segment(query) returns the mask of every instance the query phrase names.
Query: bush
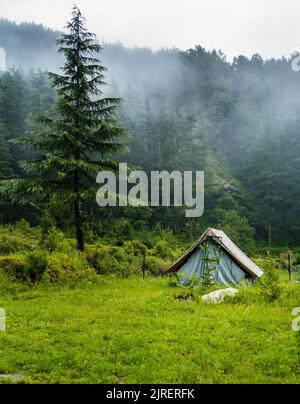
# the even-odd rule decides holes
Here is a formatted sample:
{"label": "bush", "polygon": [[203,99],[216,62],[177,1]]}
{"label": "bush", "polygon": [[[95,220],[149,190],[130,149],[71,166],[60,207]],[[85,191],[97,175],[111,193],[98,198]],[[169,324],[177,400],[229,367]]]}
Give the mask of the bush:
{"label": "bush", "polygon": [[18,278],[17,274],[22,273],[26,264],[25,256],[21,255],[11,255],[13,256],[8,256],[0,257],[0,269],[1,273],[5,275],[11,279],[11,280],[15,280]]}
{"label": "bush", "polygon": [[177,275],[178,279],[178,283],[179,285],[183,285],[191,289],[197,288],[202,290],[203,293],[205,293],[210,285],[204,284],[200,277],[196,274],[192,274],[192,275],[187,278],[189,279],[184,279],[185,277],[185,275],[181,273],[180,273]]}
{"label": "bush", "polygon": [[7,255],[15,253],[19,251],[20,251],[20,246],[17,242],[15,238],[6,236],[7,235],[2,235],[4,236],[0,236],[0,255]]}
{"label": "bush", "polygon": [[19,231],[24,234],[31,233],[31,228],[29,222],[28,222],[24,219],[22,219],[16,223],[15,226],[14,226],[17,231]]}
{"label": "bush", "polygon": [[46,234],[44,234],[40,243],[42,247],[43,247],[50,252],[52,252],[58,249],[59,245],[63,242],[64,238],[64,236],[62,232],[57,230],[57,228],[53,226],[48,230]]}
{"label": "bush", "polygon": [[79,281],[84,280],[93,280],[96,274],[94,270],[90,268],[87,262],[84,257],[78,254],[74,254],[73,256],[63,253],[56,253],[48,256],[47,269],[45,273],[45,278],[49,280],[51,283],[61,285],[71,285]]}
{"label": "bush", "polygon": [[235,304],[242,305],[240,304],[247,305],[248,303],[248,298],[247,294],[240,292],[234,295],[226,295],[223,302],[226,304]]}
{"label": "bush", "polygon": [[43,280],[53,284],[57,284],[61,285],[66,284],[70,285],[82,280],[95,280],[96,272],[91,268],[89,266],[84,256],[74,253],[72,256],[64,253],[54,253],[50,254],[40,250],[21,255],[0,257],[0,269],[1,273],[13,281],[20,281],[35,284]]}
{"label": "bush", "polygon": [[15,256],[0,257],[0,268],[2,273],[3,273],[13,280],[19,280],[25,282],[30,282],[34,284],[40,281],[47,268],[47,261],[46,254],[41,251],[33,251],[35,252],[30,252],[23,255]]}
{"label": "bush", "polygon": [[[123,277],[127,277],[134,274],[141,274],[143,263],[145,264],[144,270],[153,276],[158,276],[167,270],[171,265],[172,261],[168,259],[163,259],[158,253],[158,249],[163,246],[164,251],[165,249],[165,245],[160,243],[155,251],[149,251],[145,245],[137,240],[132,241],[128,241],[121,247],[114,247],[98,245],[87,250],[86,256],[89,265],[95,269],[97,273],[102,275],[113,274]],[[150,252],[156,254],[151,256]]]}
{"label": "bush", "polygon": [[47,269],[48,262],[46,253],[42,251],[34,251],[36,252],[27,253],[25,257],[26,257],[26,263],[24,267],[21,271],[17,272],[17,276],[20,280],[25,281],[29,280],[31,283],[35,284],[40,281],[43,275]]}
{"label": "bush", "polygon": [[143,257],[146,255],[147,255],[147,248],[141,241],[137,240],[132,240],[134,241],[126,241],[128,242],[124,243],[123,248],[127,255],[131,255]]}
{"label": "bush", "polygon": [[104,275],[110,274],[117,275],[124,278],[129,276],[134,273],[140,273],[140,260],[134,259],[133,260],[133,256],[127,255],[125,250],[120,247],[99,246],[89,250],[87,253],[87,260],[90,266],[96,270],[97,274]]}
{"label": "bush", "polygon": [[145,270],[150,274],[154,276],[158,276],[162,274],[171,266],[171,262],[160,259],[162,258],[151,256],[147,256],[145,260]]}
{"label": "bush", "polygon": [[169,259],[173,259],[173,251],[169,246],[166,241],[163,240],[158,242],[154,245],[153,251],[153,255],[159,256],[160,257],[164,259],[169,258]]}
{"label": "bush", "polygon": [[0,235],[0,255],[6,256],[7,255],[14,254],[23,251],[33,250],[36,246],[35,244],[30,242],[31,241],[27,239],[25,240],[21,238],[23,237],[19,237],[8,234],[2,234],[4,235]]}
{"label": "bush", "polygon": [[300,265],[300,254],[298,253],[294,256],[293,263],[295,265]]}
{"label": "bush", "polygon": [[281,295],[282,290],[279,283],[279,276],[275,268],[275,261],[270,258],[263,260],[257,260],[258,265],[264,270],[264,276],[259,280],[258,285],[261,296],[266,300],[270,302],[273,302],[278,299]]}
{"label": "bush", "polygon": [[129,238],[130,238],[131,235],[133,230],[129,220],[125,219],[121,219],[117,221],[114,227],[114,232],[117,240],[122,243],[123,242]]}

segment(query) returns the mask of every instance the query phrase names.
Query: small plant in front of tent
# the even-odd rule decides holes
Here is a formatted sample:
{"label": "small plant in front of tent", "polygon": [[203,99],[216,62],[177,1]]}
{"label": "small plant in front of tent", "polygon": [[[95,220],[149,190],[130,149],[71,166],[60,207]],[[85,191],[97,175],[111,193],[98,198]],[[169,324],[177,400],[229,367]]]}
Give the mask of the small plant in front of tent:
{"label": "small plant in front of tent", "polygon": [[264,271],[264,276],[259,280],[259,284],[260,295],[266,300],[270,302],[274,302],[274,301],[278,300],[281,295],[282,290],[280,286],[278,274],[275,269],[275,260],[269,258],[265,260],[261,260],[259,264]]}
{"label": "small plant in front of tent", "polygon": [[204,264],[204,269],[203,273],[201,277],[201,283],[203,287],[208,287],[214,284],[214,275],[217,269],[217,267],[220,262],[220,255],[216,254],[215,253],[212,257],[209,253],[208,243],[206,243],[199,247],[205,250],[205,254],[203,258]]}

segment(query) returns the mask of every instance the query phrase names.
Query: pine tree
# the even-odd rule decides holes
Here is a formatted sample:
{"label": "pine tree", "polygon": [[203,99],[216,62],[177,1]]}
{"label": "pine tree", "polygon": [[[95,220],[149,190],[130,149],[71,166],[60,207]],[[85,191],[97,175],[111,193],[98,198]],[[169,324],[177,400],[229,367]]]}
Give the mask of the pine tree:
{"label": "pine tree", "polygon": [[64,55],[65,59],[61,74],[50,73],[50,78],[58,93],[58,99],[52,116],[39,116],[35,118],[36,129],[15,141],[36,151],[37,157],[29,161],[21,161],[20,165],[28,178],[3,185],[12,194],[21,189],[24,198],[24,189],[35,193],[45,197],[51,193],[52,197],[60,197],[62,201],[66,201],[72,204],[74,223],[78,250],[84,251],[83,204],[86,199],[91,197],[91,188],[95,181],[96,173],[104,169],[115,169],[117,164],[111,160],[111,154],[119,150],[122,146],[121,139],[126,135],[126,131],[117,124],[115,115],[120,99],[102,97],[101,88],[104,84],[104,68],[96,57],[103,48],[95,42],[95,35],[87,31],[85,27],[85,20],[79,9],[74,6],[71,21],[66,25],[67,32],[57,41],[59,52]]}

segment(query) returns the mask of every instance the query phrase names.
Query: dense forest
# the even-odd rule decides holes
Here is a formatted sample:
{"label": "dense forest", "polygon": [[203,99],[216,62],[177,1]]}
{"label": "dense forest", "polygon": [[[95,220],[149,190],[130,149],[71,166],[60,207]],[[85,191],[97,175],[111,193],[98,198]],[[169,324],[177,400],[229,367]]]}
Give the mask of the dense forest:
{"label": "dense forest", "polygon": [[[89,202],[86,229],[101,236],[111,233],[127,234],[161,226],[187,238],[195,238],[208,226],[221,227],[238,243],[250,250],[253,238],[262,243],[276,245],[297,245],[300,241],[299,188],[298,175],[300,164],[300,108],[299,104],[300,74],[291,69],[291,59],[263,60],[258,54],[251,57],[238,56],[230,63],[221,51],[208,51],[199,46],[186,51],[167,49],[156,52],[146,49],[128,49],[118,44],[103,44],[103,64],[107,66],[105,96],[123,98],[118,114],[120,125],[128,129],[127,151],[118,154],[118,160],[147,171],[156,170],[205,170],[205,215],[198,219],[185,219],[184,208],[138,208],[99,209],[93,199]],[[31,158],[31,152],[25,153],[19,146],[7,141],[23,135],[32,128],[34,114],[50,111],[57,98],[57,92],[51,87],[46,69],[57,72],[61,62],[61,56],[57,56],[55,41],[60,34],[36,24],[16,24],[2,19],[0,23],[0,46],[6,50],[9,69],[0,74],[0,179],[21,178],[27,175],[17,162]],[[68,216],[57,208],[60,201],[53,199],[42,205],[32,203],[23,205],[1,196],[0,219],[3,224],[25,218],[33,224],[55,225],[66,231],[70,226]]]}
{"label": "dense forest", "polygon": [[[135,401],[155,398],[137,387],[130,391],[125,385],[152,383],[162,384],[299,383],[300,369],[300,288],[300,185],[298,181],[300,166],[300,74],[294,66],[299,58],[263,60],[257,53],[251,57],[239,55],[230,61],[221,50],[206,50],[200,44],[189,50],[169,49],[126,48],[120,43],[104,44],[88,28],[88,22],[75,5],[63,33],[32,23],[17,23],[0,20],[0,384],[55,384],[112,383],[113,389],[105,392],[106,399],[131,397]],[[199,196],[199,183],[203,184],[203,171],[205,176],[205,207],[203,216],[193,217],[186,212],[202,208]],[[156,399],[171,398],[172,389],[158,389]],[[173,171],[168,184],[152,178]],[[187,190],[186,172],[199,179]],[[125,166],[133,179],[126,181],[119,169]],[[128,202],[145,200],[151,194],[151,204],[134,205]],[[103,8],[94,2],[93,13],[103,16]],[[40,3],[36,2],[32,17],[37,21]],[[175,173],[184,173],[184,184],[177,182]],[[183,197],[187,206],[173,206]],[[220,12],[219,6],[214,8],[212,19]],[[155,12],[162,4],[152,1]],[[205,1],[194,6],[202,11]],[[52,3],[48,11],[58,11]],[[118,21],[118,11],[110,19]],[[105,204],[111,199],[117,206]]]}

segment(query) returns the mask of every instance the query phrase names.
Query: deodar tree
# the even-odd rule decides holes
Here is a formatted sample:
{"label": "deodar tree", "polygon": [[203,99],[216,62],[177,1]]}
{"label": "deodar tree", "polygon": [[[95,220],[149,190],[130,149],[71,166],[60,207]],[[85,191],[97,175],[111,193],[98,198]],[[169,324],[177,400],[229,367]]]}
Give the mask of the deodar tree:
{"label": "deodar tree", "polygon": [[34,151],[34,158],[18,162],[25,174],[25,178],[2,182],[2,191],[19,201],[28,202],[35,196],[46,200],[50,197],[60,198],[61,203],[68,203],[72,208],[78,250],[84,250],[84,204],[87,200],[91,203],[96,194],[92,192],[96,184],[96,175],[100,170],[115,169],[117,164],[112,158],[112,154],[122,148],[122,140],[126,135],[126,131],[117,124],[115,116],[116,109],[121,101],[117,98],[104,98],[101,89],[104,84],[104,68],[96,57],[102,50],[101,46],[95,42],[95,35],[87,31],[85,27],[85,20],[79,9],[75,5],[71,20],[66,27],[67,32],[57,42],[60,54],[64,56],[65,61],[60,74],[49,73],[52,84],[57,90],[58,95],[54,110],[46,116],[35,116],[33,129],[13,142]]}

